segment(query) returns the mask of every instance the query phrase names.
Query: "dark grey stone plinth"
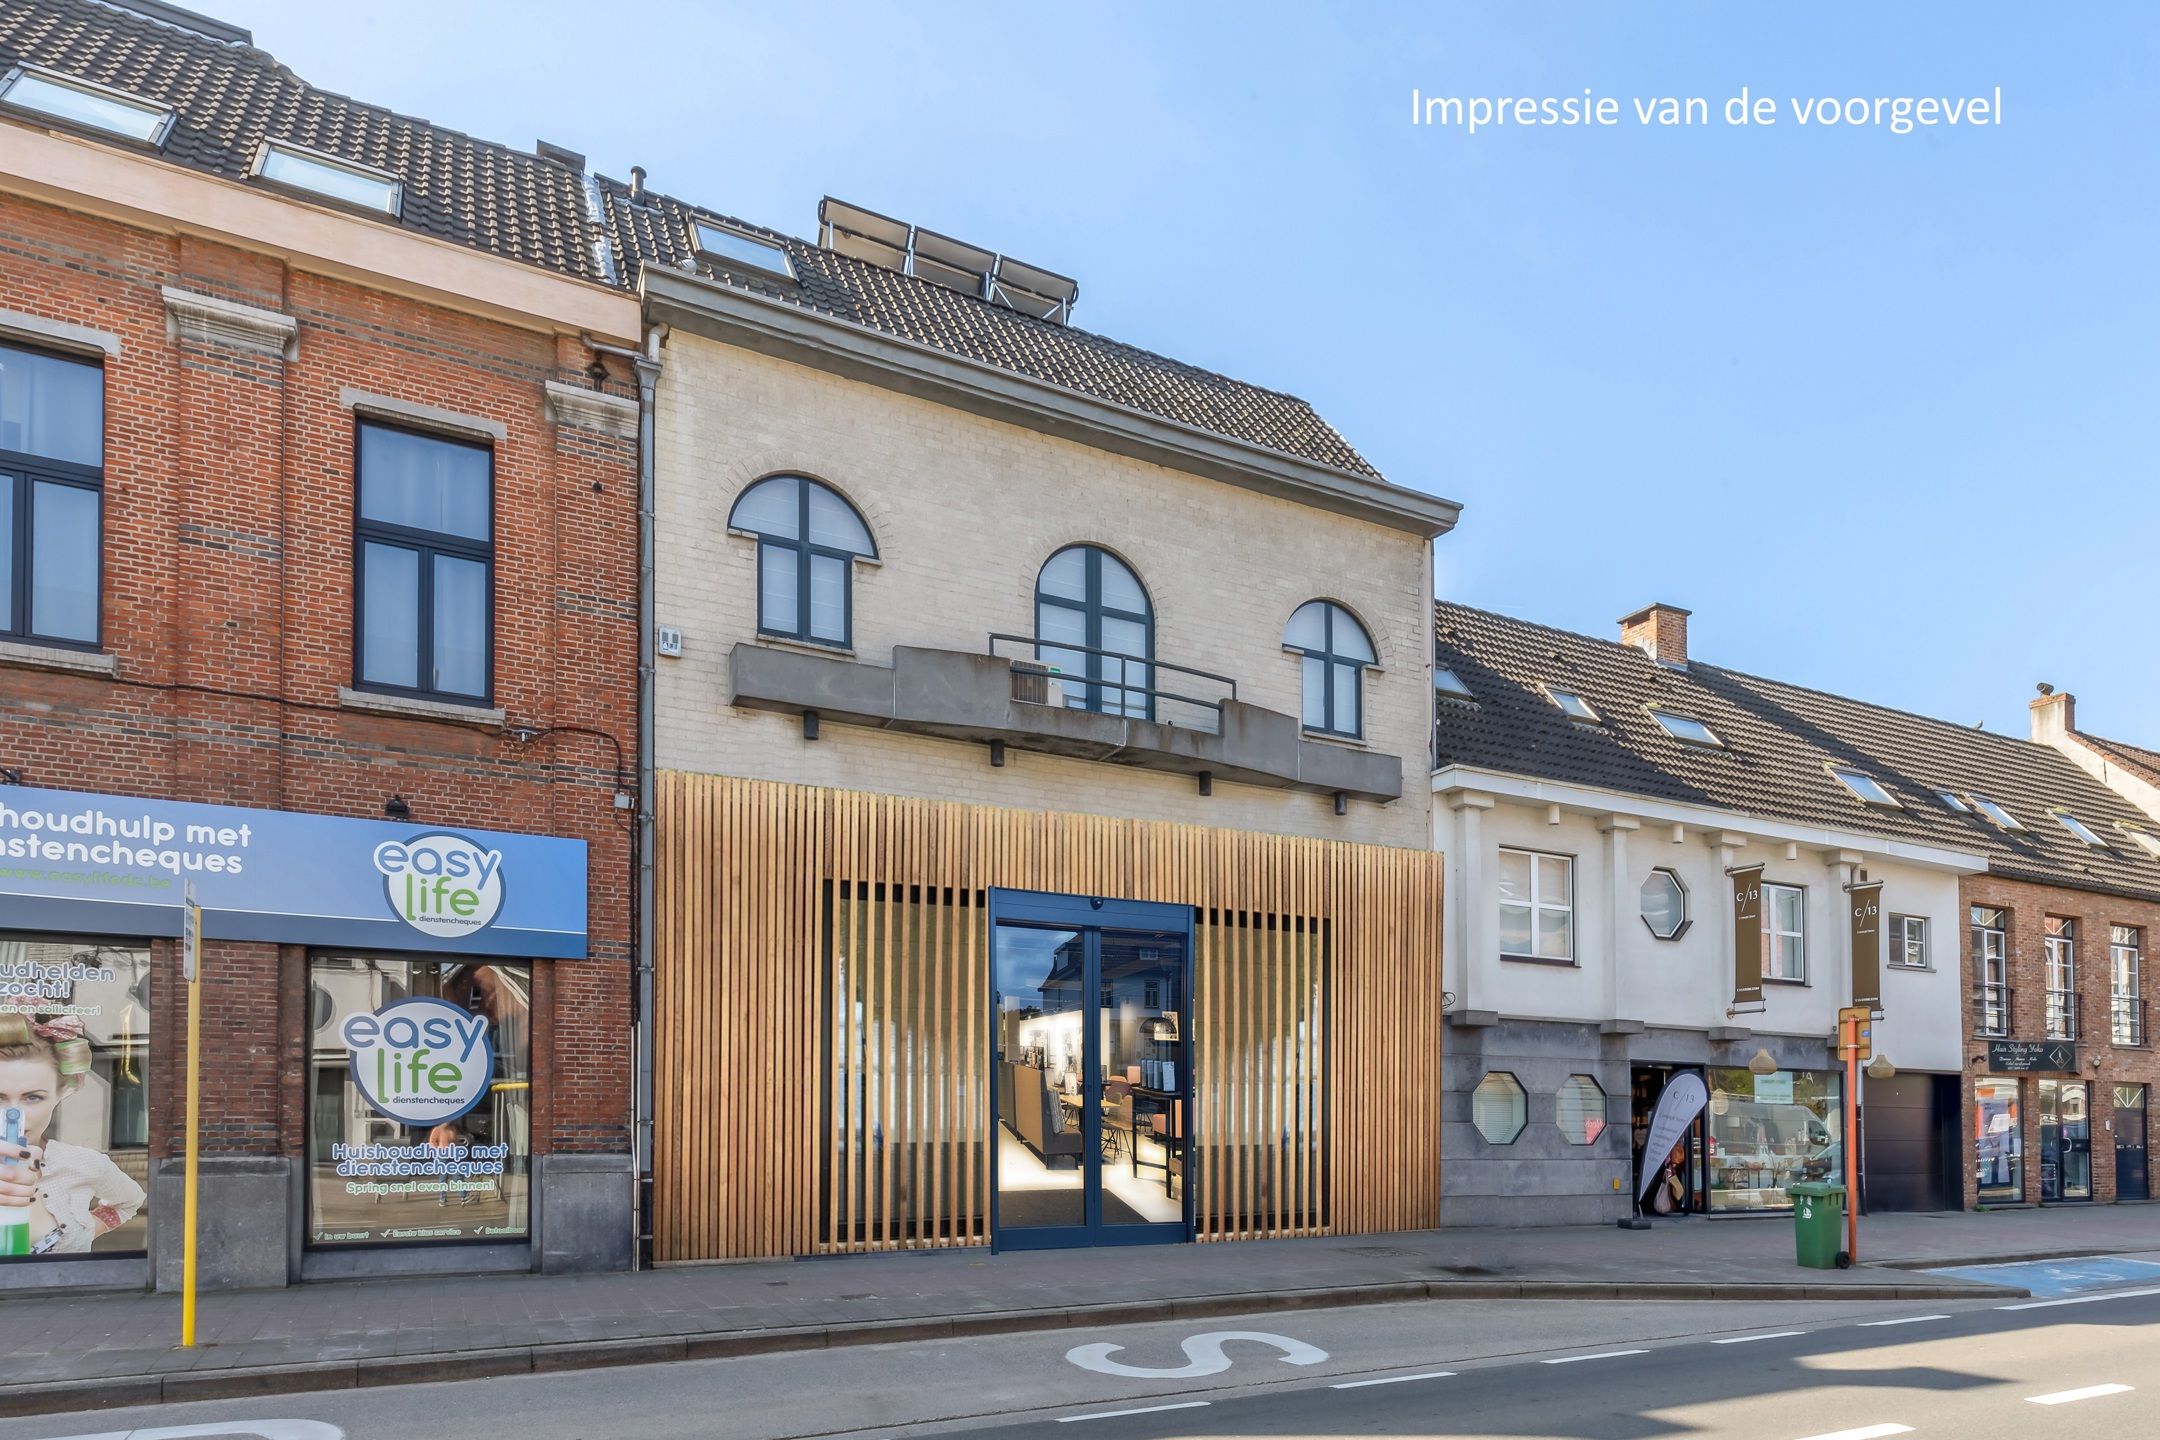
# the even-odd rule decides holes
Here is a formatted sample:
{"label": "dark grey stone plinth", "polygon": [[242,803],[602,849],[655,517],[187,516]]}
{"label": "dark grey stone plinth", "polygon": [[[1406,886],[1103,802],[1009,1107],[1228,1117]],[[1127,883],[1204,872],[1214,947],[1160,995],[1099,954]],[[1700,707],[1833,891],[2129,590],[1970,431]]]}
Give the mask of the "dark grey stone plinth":
{"label": "dark grey stone plinth", "polygon": [[[291,1277],[288,1237],[292,1232],[294,1194],[291,1162],[276,1156],[206,1156],[199,1162],[198,1289],[205,1291],[285,1287]],[[183,1264],[184,1172],[182,1160],[173,1157],[158,1163],[151,1184],[150,1248],[157,1291],[179,1290]]]}
{"label": "dark grey stone plinth", "polygon": [[555,1274],[624,1271],[633,1267],[635,1175],[629,1154],[553,1154],[534,1157],[541,1271]]}

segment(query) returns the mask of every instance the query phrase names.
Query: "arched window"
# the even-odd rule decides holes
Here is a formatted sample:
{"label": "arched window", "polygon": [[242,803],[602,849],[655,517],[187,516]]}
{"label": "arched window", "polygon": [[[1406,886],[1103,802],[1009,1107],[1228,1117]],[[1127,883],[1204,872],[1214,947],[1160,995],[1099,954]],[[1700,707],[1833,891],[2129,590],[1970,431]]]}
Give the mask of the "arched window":
{"label": "arched window", "polygon": [[1150,603],[1136,575],[1119,559],[1097,546],[1079,545],[1060,550],[1042,567],[1037,584],[1037,659],[1059,671],[1066,706],[1137,718],[1152,718],[1153,621]]}
{"label": "arched window", "polygon": [[1330,601],[1312,600],[1296,609],[1284,631],[1283,645],[1302,654],[1302,725],[1310,731],[1353,738],[1362,737],[1362,676],[1365,668],[1376,664],[1376,652],[1365,629],[1345,607]]}
{"label": "arched window", "polygon": [[783,475],[759,480],[742,493],[731,512],[728,528],[758,536],[758,632],[844,648],[852,645],[852,572],[855,559],[877,557],[868,527],[850,503],[826,485],[799,476]]}

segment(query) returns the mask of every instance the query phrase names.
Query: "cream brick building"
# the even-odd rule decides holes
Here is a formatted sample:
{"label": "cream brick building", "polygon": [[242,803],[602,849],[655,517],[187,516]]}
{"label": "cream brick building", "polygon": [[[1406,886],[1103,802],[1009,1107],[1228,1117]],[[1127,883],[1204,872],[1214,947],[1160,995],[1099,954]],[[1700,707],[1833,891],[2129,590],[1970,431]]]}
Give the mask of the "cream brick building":
{"label": "cream brick building", "polygon": [[[1304,403],[1071,328],[1069,281],[831,201],[819,245],[748,227],[642,189],[600,182],[616,242],[636,256],[659,369],[653,408],[654,753],[660,776],[653,1053],[657,1154],[707,1157],[654,1175],[655,1255],[668,1260],[953,1243],[1022,1246],[1412,1228],[1438,1223],[1439,864],[1430,849],[1431,543],[1454,524],[1454,504],[1390,485]],[[1335,1053],[1390,1056],[1333,1071]]]}

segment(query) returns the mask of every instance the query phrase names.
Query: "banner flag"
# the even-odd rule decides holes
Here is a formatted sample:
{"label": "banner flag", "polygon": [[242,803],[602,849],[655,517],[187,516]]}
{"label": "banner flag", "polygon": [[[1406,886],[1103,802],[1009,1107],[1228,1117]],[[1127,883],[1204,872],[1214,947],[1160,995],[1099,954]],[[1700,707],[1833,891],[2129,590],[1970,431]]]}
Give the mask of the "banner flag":
{"label": "banner flag", "polygon": [[1662,1171],[1665,1159],[1682,1139],[1695,1118],[1707,1106],[1707,1087],[1699,1074],[1684,1072],[1674,1076],[1661,1093],[1652,1115],[1643,1152],[1636,1199],[1639,1203],[1653,1181]]}
{"label": "banner flag", "polygon": [[1881,976],[1882,944],[1880,903],[1882,882],[1865,882],[1849,887],[1851,975],[1851,1005],[1873,1011],[1881,1007]]}
{"label": "banner flag", "polygon": [[1728,870],[1732,885],[1734,985],[1733,1004],[1737,1006],[1761,1005],[1763,1001],[1763,922],[1761,877],[1763,866],[1759,864]]}

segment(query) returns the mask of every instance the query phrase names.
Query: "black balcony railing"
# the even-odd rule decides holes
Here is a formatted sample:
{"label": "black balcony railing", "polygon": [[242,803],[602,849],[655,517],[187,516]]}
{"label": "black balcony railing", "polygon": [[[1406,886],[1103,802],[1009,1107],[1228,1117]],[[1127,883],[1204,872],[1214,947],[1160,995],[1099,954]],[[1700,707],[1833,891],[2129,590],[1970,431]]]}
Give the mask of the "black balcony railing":
{"label": "black balcony railing", "polygon": [[2083,1032],[2081,996],[2073,991],[2051,989],[2046,992],[2046,1038],[2053,1039],[2080,1040]]}
{"label": "black balcony railing", "polygon": [[2014,1021],[2013,990],[2005,983],[1983,983],[1975,997],[1975,1033],[1982,1036],[2007,1037],[2013,1033]]}
{"label": "black balcony railing", "polygon": [[[1220,733],[1222,701],[1237,698],[1237,681],[1231,677],[1156,658],[1023,634],[993,633],[989,635],[988,653],[999,656],[1001,643],[1024,651],[1014,659],[1014,699],[1036,703],[1047,703],[1138,719],[1157,719]],[[1203,688],[1222,687],[1221,693],[1206,695],[1160,685],[1161,671],[1207,683]],[[1081,655],[1091,659],[1077,666],[1071,662]],[[1050,687],[1053,680],[1058,690],[1054,698]],[[1189,707],[1181,715],[1174,707]]]}
{"label": "black balcony railing", "polygon": [[2142,1047],[2148,1044],[2148,1032],[2146,1026],[2145,1003],[2142,997],[2115,995],[2111,997],[2111,1037],[2114,1045],[2126,1047]]}

